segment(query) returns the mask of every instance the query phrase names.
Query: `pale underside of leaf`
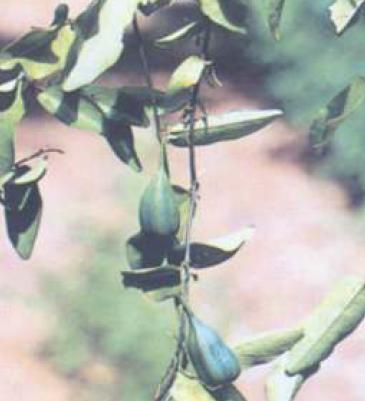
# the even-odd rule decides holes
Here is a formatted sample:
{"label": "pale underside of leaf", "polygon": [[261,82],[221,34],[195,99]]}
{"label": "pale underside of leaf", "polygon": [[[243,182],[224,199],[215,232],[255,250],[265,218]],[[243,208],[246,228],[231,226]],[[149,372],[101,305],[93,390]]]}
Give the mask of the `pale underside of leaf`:
{"label": "pale underside of leaf", "polygon": [[[284,113],[280,110],[274,109],[272,110],[250,110],[234,111],[219,115],[215,115],[209,116],[205,119],[198,120],[195,126],[194,137],[194,145],[201,146],[213,144],[219,142],[235,140],[246,136],[252,134],[261,129]],[[188,147],[188,141],[187,139],[188,131],[184,125],[180,124],[170,127],[168,139],[170,143],[176,146],[183,147]]]}
{"label": "pale underside of leaf", "polygon": [[365,281],[361,278],[349,276],[340,281],[324,300],[318,308],[307,320],[304,325],[305,335],[293,348],[289,354],[289,358],[286,367],[286,371],[291,375],[306,371],[316,366],[327,357],[332,351],[334,347],[357,327],[363,319],[365,314]]}
{"label": "pale underside of leaf", "polygon": [[202,31],[202,24],[196,21],[187,24],[175,31],[167,35],[162,37],[156,41],[156,45],[160,47],[167,47],[179,43],[183,40],[190,38],[196,35]]}
{"label": "pale underside of leaf", "polygon": [[337,34],[341,34],[349,25],[353,19],[357,14],[362,6],[365,4],[365,0],[336,0],[329,8],[330,12],[330,16],[333,23],[335,27]]}
{"label": "pale underside of leaf", "polygon": [[234,347],[234,351],[239,359],[242,368],[249,368],[263,363],[267,363],[278,357],[280,355],[287,351],[303,337],[304,331],[302,327],[298,327],[290,329],[273,331],[256,335],[241,341],[240,344]]}
{"label": "pale underside of leaf", "polygon": [[246,34],[246,30],[244,26],[244,22],[243,20],[246,12],[245,5],[242,1],[238,0],[199,0],[202,12],[211,20],[218,25],[230,31],[242,34]]}
{"label": "pale underside of leaf", "polygon": [[76,54],[71,55],[75,60],[66,75],[62,85],[63,90],[68,91],[72,91],[92,82],[105,71],[117,62],[123,50],[123,43],[122,41],[125,29],[131,23],[138,4],[137,0],[126,0],[122,1],[118,0],[98,0],[102,3],[98,11],[97,20],[98,18],[98,31],[93,35],[88,38],[78,38],[80,44]]}
{"label": "pale underside of leaf", "polygon": [[207,62],[201,58],[197,56],[190,56],[181,63],[173,73],[169,82],[167,91],[170,95],[174,94],[191,87],[198,83],[200,79],[207,64]]}

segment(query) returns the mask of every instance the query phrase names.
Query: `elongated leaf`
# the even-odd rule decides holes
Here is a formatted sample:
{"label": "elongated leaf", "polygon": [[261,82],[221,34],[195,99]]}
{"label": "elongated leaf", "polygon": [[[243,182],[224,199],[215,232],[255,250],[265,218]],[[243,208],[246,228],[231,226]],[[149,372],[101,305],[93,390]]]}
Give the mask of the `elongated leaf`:
{"label": "elongated leaf", "polygon": [[359,11],[362,6],[364,5],[365,1],[363,0],[335,0],[331,6],[329,7],[331,19],[335,27],[337,34],[341,34],[350,24]]}
{"label": "elongated leaf", "polygon": [[0,120],[0,175],[3,176],[10,171],[14,163],[15,154],[14,147],[14,124],[9,122]]}
{"label": "elongated leaf", "polygon": [[156,41],[156,45],[160,47],[168,47],[176,44],[186,39],[193,37],[201,32],[202,32],[203,25],[199,21],[195,21],[185,25],[177,30],[161,38]]}
{"label": "elongated leaf", "polygon": [[5,187],[5,216],[8,234],[10,240],[18,255],[23,259],[29,259],[32,253],[37,235],[42,213],[42,201],[37,184],[21,185],[7,184]]}
{"label": "elongated leaf", "polygon": [[243,1],[239,0],[199,0],[200,6],[203,13],[212,21],[218,25],[233,32],[244,34],[247,32],[245,28],[246,6]]}
{"label": "elongated leaf", "polygon": [[286,363],[289,355],[285,354],[280,359],[276,366],[275,365],[274,371],[267,381],[266,386],[266,393],[268,401],[292,401],[297,393],[300,389],[310,374],[298,374],[293,376],[289,376],[285,371]]}
{"label": "elongated leaf", "polygon": [[310,316],[305,324],[305,335],[302,340],[297,343],[290,352],[286,368],[287,374],[294,375],[306,371],[316,366],[328,356],[336,345],[356,328],[363,319],[365,314],[365,281],[361,278],[349,276],[343,279],[338,284],[330,293],[316,311]]}
{"label": "elongated leaf", "polygon": [[110,146],[114,153],[119,159],[125,163],[135,171],[140,172],[142,168],[140,161],[135,150],[134,144],[134,140],[132,130],[130,126],[110,120],[104,120],[104,125],[102,133],[105,137]]}
{"label": "elongated leaf", "polygon": [[312,147],[320,150],[328,145],[331,138],[339,126],[354,112],[364,103],[365,97],[365,79],[362,77],[357,77],[343,90],[332,99],[325,108],[320,109],[310,128],[309,135]]}
{"label": "elongated leaf", "polygon": [[[281,110],[264,110],[260,111],[252,110],[236,111],[227,113],[220,115],[210,116],[205,120],[200,120],[195,124],[194,139],[194,144],[197,146],[207,145],[219,142],[239,139],[255,132],[264,127],[275,119],[283,114]],[[187,147],[188,143],[187,139],[188,131],[181,123],[170,128],[168,139],[171,144],[180,147]]]}
{"label": "elongated leaf", "polygon": [[176,287],[181,283],[180,270],[179,268],[170,266],[164,266],[162,267],[132,271],[126,271],[122,272],[123,281],[123,285],[127,288],[131,287],[139,289],[145,292],[153,291],[158,289],[165,288]]}
{"label": "elongated leaf", "polygon": [[176,203],[178,205],[180,216],[180,226],[179,230],[176,235],[177,239],[182,242],[185,237],[186,226],[188,222],[189,216],[190,195],[188,190],[176,185],[173,186]]}
{"label": "elongated leaf", "polygon": [[207,66],[207,62],[201,58],[197,56],[190,56],[181,63],[177,68],[172,75],[168,85],[168,94],[174,94],[189,88],[197,84],[201,77],[206,66]]}
{"label": "elongated leaf", "polygon": [[139,3],[139,8],[142,13],[147,16],[148,16],[166,6],[170,4],[172,0],[140,0]]}
{"label": "elongated leaf", "polygon": [[286,0],[269,0],[268,11],[268,22],[270,30],[274,38],[277,40],[280,38],[280,33],[279,29],[281,21],[283,11],[285,3]]}
{"label": "elongated leaf", "polygon": [[[252,237],[254,230],[252,226],[249,226],[233,234],[204,243],[192,243],[190,248],[191,258],[191,267],[197,269],[210,267],[226,261],[236,254],[247,241]],[[171,264],[180,265],[184,259],[185,255],[185,245],[177,245],[169,252],[168,259]]]}
{"label": "elongated leaf", "polygon": [[117,62],[123,50],[123,43],[122,41],[126,27],[131,23],[138,4],[138,0],[95,0],[90,5],[75,21],[74,28],[77,34],[77,38],[74,42],[66,64],[64,78],[62,86],[64,91],[73,91],[83,86],[92,82],[100,75]]}
{"label": "elongated leaf", "polygon": [[47,171],[47,168],[48,164],[46,159],[42,159],[36,163],[33,167],[26,170],[21,174],[19,174],[12,180],[13,184],[20,185],[26,185],[38,182],[39,180],[43,178]]}
{"label": "elongated leaf", "polygon": [[291,329],[274,331],[261,334],[245,339],[238,345],[234,347],[234,351],[237,355],[243,368],[249,368],[263,363],[267,363],[278,357],[280,355],[289,350],[303,337],[304,333],[303,328],[300,327]]}

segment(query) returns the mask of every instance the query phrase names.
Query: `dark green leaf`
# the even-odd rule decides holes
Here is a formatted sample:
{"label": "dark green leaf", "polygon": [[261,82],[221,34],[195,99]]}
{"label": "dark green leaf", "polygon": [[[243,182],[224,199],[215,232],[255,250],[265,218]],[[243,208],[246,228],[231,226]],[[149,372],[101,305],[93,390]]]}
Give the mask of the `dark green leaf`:
{"label": "dark green leaf", "polygon": [[329,7],[331,19],[335,27],[337,34],[341,34],[350,24],[359,11],[361,7],[365,4],[365,0],[335,0],[331,6]]}
{"label": "dark green leaf", "polygon": [[310,128],[309,134],[311,145],[313,148],[321,150],[327,146],[330,140],[337,129],[345,120],[363,104],[365,97],[365,79],[362,77],[358,77],[349,85],[332,99],[325,108],[320,109]]}
{"label": "dark green leaf", "polygon": [[295,375],[317,366],[326,358],[329,356],[335,346],[355,329],[363,319],[365,314],[365,281],[361,278],[349,276],[340,281],[337,285],[324,300],[317,310],[308,318],[304,326],[305,334],[302,340],[295,345],[289,354],[288,361],[286,365],[286,372],[290,375]]}
{"label": "dark green leaf", "polygon": [[[194,137],[194,143],[196,146],[209,145],[217,142],[234,140],[242,138],[255,132],[264,127],[278,117],[282,115],[282,110],[249,110],[229,112],[221,115],[209,116],[205,119],[198,120],[195,126]],[[188,130],[183,124],[179,124],[170,128],[168,139],[171,144],[181,147],[188,147]]]}
{"label": "dark green leaf", "polygon": [[[254,231],[253,227],[249,226],[233,234],[204,243],[192,243],[190,248],[191,258],[191,267],[197,269],[210,267],[226,261],[236,254],[241,247],[252,237]],[[184,261],[186,247],[182,243],[174,246],[172,250],[169,252],[168,259],[171,264],[179,265]]]}
{"label": "dark green leaf", "polygon": [[153,13],[170,4],[171,0],[140,0],[139,3],[139,8],[142,13],[147,16],[151,15]]}
{"label": "dark green leaf", "polygon": [[142,167],[134,147],[134,140],[132,131],[131,127],[115,121],[109,120],[104,120],[103,134],[110,146],[116,156],[122,161],[131,167],[134,171],[139,172],[142,170]]}
{"label": "dark green leaf", "polygon": [[145,292],[155,291],[162,288],[171,287],[175,287],[181,284],[181,277],[180,269],[175,267],[167,266],[162,267],[132,271],[126,271],[122,272],[123,281],[123,285],[127,288],[131,287],[139,289]]}
{"label": "dark green leaf", "polygon": [[200,6],[202,11],[210,20],[219,25],[230,31],[238,33],[244,34],[246,33],[245,24],[245,20],[247,12],[247,7],[244,1],[240,0],[199,0]]}
{"label": "dark green leaf", "polygon": [[37,235],[42,213],[42,201],[37,184],[21,185],[20,186],[8,183],[5,187],[5,216],[8,235],[11,242],[16,251],[21,258],[27,259],[31,256]]}
{"label": "dark green leaf", "polygon": [[267,363],[271,361],[290,349],[303,337],[304,333],[303,328],[299,327],[298,328],[283,330],[278,330],[261,334],[242,340],[239,345],[235,346],[234,350],[238,357],[243,368],[249,368],[260,364]]}

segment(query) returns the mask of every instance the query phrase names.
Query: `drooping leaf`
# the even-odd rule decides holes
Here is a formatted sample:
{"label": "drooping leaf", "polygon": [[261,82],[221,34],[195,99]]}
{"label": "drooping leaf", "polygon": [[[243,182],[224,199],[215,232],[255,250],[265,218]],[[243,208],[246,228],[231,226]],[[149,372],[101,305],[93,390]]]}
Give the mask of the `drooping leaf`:
{"label": "drooping leaf", "polygon": [[0,68],[11,68],[18,64],[22,66],[29,80],[39,80],[51,76],[57,72],[62,70],[65,64],[68,53],[75,37],[74,32],[69,24],[59,26],[55,24],[49,28],[41,29],[35,29],[9,45],[2,50],[0,54]]}
{"label": "drooping leaf", "polygon": [[135,150],[133,133],[131,127],[122,123],[116,121],[108,120],[104,120],[104,125],[102,133],[106,139],[115,155],[123,162],[125,163],[135,171],[139,173],[142,169],[141,163]]}
{"label": "drooping leaf", "polygon": [[179,65],[173,73],[170,79],[167,90],[169,94],[175,94],[186,89],[188,89],[198,83],[208,63],[203,59],[197,56],[189,56]]}
{"label": "drooping leaf", "polygon": [[242,340],[239,345],[235,346],[234,350],[238,357],[243,368],[249,368],[260,364],[267,363],[271,361],[290,349],[303,337],[304,331],[302,327],[283,330],[277,330],[261,334]]}
{"label": "drooping leaf", "polygon": [[31,168],[27,169],[23,172],[21,174],[17,174],[14,178],[12,182],[17,185],[26,185],[38,182],[39,180],[43,178],[47,171],[47,168],[48,164],[46,159],[41,159]]}
{"label": "drooping leaf", "polygon": [[170,391],[170,395],[174,401],[246,401],[246,399],[237,389],[234,385],[225,386],[212,390],[205,388],[197,379],[193,379],[179,373]]}
{"label": "drooping leaf", "polygon": [[279,30],[283,12],[285,3],[286,0],[267,0],[269,1],[268,10],[268,22],[270,30],[273,36],[276,40],[280,40],[280,30]]}
{"label": "drooping leaf", "polygon": [[350,24],[361,8],[365,4],[365,0],[335,0],[331,6],[329,7],[331,19],[335,27],[337,34],[341,34],[345,29],[349,27]]}
{"label": "drooping leaf", "polygon": [[[248,226],[239,231],[227,236],[212,240],[206,243],[192,243],[190,248],[191,260],[191,267],[197,269],[210,267],[223,262],[234,256],[245,243],[252,237],[254,230],[252,226]],[[186,250],[185,244],[178,244],[173,247],[168,256],[168,259],[171,264],[180,265],[184,259]]]}
{"label": "drooping leaf", "polygon": [[82,89],[82,93],[100,108],[106,118],[128,124],[145,127],[149,126],[149,120],[145,111],[145,102],[136,95],[130,93],[122,88],[109,88],[98,85],[87,85]]}
{"label": "drooping leaf", "polygon": [[[9,123],[5,121],[0,120],[0,176],[3,178],[11,169],[14,163],[15,154],[14,147],[14,131],[15,127],[13,123]],[[6,179],[2,179],[3,182],[7,180]]]}
{"label": "drooping leaf", "polygon": [[336,287],[331,291],[318,308],[307,320],[304,326],[305,336],[293,348],[289,354],[286,370],[288,374],[293,375],[306,371],[318,365],[322,361],[329,356],[335,346],[356,328],[364,318],[365,314],[365,280],[360,278],[349,276],[340,281]]}
{"label": "drooping leaf", "polygon": [[285,368],[287,360],[288,355],[284,354],[280,359],[276,365],[274,371],[268,379],[266,383],[266,393],[268,401],[293,401],[296,395],[310,374],[308,372],[305,374],[299,374],[292,376],[290,376],[286,373]]}
{"label": "drooping leaf", "polygon": [[199,21],[195,21],[187,24],[175,31],[167,35],[162,37],[155,42],[158,47],[168,47],[177,44],[186,39],[193,37],[202,32],[203,26]]}
{"label": "drooping leaf", "polygon": [[54,14],[53,20],[51,25],[56,26],[60,26],[65,24],[66,23],[69,16],[69,6],[63,2],[56,7]]}
{"label": "drooping leaf", "polygon": [[216,24],[230,31],[242,34],[244,34],[247,32],[245,28],[245,19],[247,10],[246,5],[242,0],[199,0],[201,11],[212,21]]}
{"label": "drooping leaf", "polygon": [[172,247],[172,240],[151,235],[147,235],[143,233],[138,233],[129,239],[126,244],[126,254],[128,263],[130,268],[135,270],[138,269],[143,269],[157,267],[161,265],[166,257],[167,251]]}
{"label": "drooping leaf", "polygon": [[[249,110],[229,112],[221,115],[209,116],[205,119],[198,120],[195,125],[194,138],[194,143],[196,146],[209,145],[217,142],[235,140],[244,137],[253,133],[264,127],[275,119],[283,114],[281,110],[274,110]],[[188,147],[188,130],[183,124],[179,124],[170,128],[168,139],[171,144],[180,147]]]}
{"label": "drooping leaf", "polygon": [[140,0],[139,3],[139,8],[142,13],[147,16],[148,16],[166,6],[170,4],[172,0]]}
{"label": "drooping leaf", "polygon": [[309,135],[311,146],[315,149],[321,150],[327,146],[330,140],[337,129],[346,119],[362,105],[365,99],[365,79],[362,77],[357,77],[343,90],[339,93],[330,101],[326,107],[320,109],[309,130]]}
{"label": "drooping leaf", "polygon": [[179,268],[170,266],[164,266],[162,267],[145,269],[141,269],[136,271],[123,271],[122,274],[123,280],[123,284],[126,288],[130,288],[130,287],[139,289],[145,292],[149,292],[163,288],[175,287],[181,284],[180,270]]}
{"label": "drooping leaf", "polygon": [[120,56],[123,50],[123,38],[126,27],[131,23],[138,6],[138,0],[94,0],[84,12],[78,16],[73,25],[76,33],[76,37],[66,63],[62,87],[65,92],[73,91],[83,86],[92,82],[105,71],[116,63]]}
{"label": "drooping leaf", "polygon": [[189,217],[190,203],[190,196],[189,191],[179,186],[175,185],[173,187],[176,203],[178,207],[180,215],[180,227],[175,237],[182,243],[185,237],[186,226],[188,222]]}
{"label": "drooping leaf", "polygon": [[[59,86],[52,86],[38,94],[37,99],[43,108],[50,113],[66,124],[77,128],[96,132],[102,134],[105,138],[118,158],[127,164],[136,171],[141,171],[141,165],[134,147],[134,141],[132,131],[130,127],[125,121],[129,114],[129,119],[133,119],[127,111],[115,108],[111,110],[107,106],[114,103],[115,98],[113,93],[110,93],[110,98],[107,97],[108,91],[103,92],[103,99],[93,97],[92,93],[82,89],[72,92],[63,92]],[[135,117],[137,112],[133,112]],[[101,88],[98,93],[102,92]]]}
{"label": "drooping leaf", "polygon": [[29,259],[32,253],[37,235],[42,213],[42,199],[37,184],[20,185],[16,185],[9,183],[4,187],[5,193],[5,216],[8,235],[11,242],[18,255],[23,259]]}

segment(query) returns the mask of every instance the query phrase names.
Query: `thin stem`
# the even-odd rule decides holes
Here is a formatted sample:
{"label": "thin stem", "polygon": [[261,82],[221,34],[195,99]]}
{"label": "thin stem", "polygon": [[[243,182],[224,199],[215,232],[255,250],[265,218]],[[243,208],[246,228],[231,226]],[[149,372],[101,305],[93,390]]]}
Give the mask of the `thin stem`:
{"label": "thin stem", "polygon": [[25,163],[30,161],[36,158],[52,153],[64,154],[64,151],[60,149],[56,148],[47,148],[45,149],[41,149],[31,155],[20,160],[15,163],[16,166],[18,166]]}
{"label": "thin stem", "polygon": [[139,53],[142,64],[146,84],[149,89],[151,93],[152,107],[153,111],[154,125],[155,123],[156,136],[159,142],[163,141],[162,140],[161,129],[161,124],[157,106],[157,102],[156,97],[154,91],[154,87],[152,75],[147,56],[146,46],[137,20],[137,15],[135,15],[133,20],[133,24],[134,32],[136,36],[138,41]]}

